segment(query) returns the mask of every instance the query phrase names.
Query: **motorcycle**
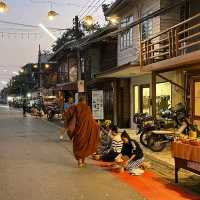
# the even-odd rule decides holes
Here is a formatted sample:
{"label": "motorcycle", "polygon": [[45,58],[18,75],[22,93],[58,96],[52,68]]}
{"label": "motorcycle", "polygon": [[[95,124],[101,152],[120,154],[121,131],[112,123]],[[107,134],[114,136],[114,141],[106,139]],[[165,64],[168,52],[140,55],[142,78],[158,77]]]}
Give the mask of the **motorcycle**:
{"label": "motorcycle", "polygon": [[140,142],[143,146],[147,147],[148,146],[147,142],[148,134],[146,134],[150,132],[150,131],[155,129],[154,121],[153,117],[145,113],[137,113],[133,116],[133,120],[134,122],[137,126],[137,135],[141,134],[140,135]]}
{"label": "motorcycle", "polygon": [[50,105],[52,106],[48,106],[47,109],[47,119],[50,121],[53,119],[56,114],[60,114],[61,112],[61,111],[58,105]]}
{"label": "motorcycle", "polygon": [[152,151],[156,152],[160,152],[166,148],[167,144],[173,141],[177,134],[183,133],[187,134],[190,128],[190,125],[188,120],[187,119],[187,113],[185,107],[184,108],[179,104],[173,109],[171,109],[171,111],[169,115],[168,114],[168,118],[174,121],[174,127],[170,129],[168,128],[170,127],[160,127],[150,131],[150,132],[147,139],[147,145]]}

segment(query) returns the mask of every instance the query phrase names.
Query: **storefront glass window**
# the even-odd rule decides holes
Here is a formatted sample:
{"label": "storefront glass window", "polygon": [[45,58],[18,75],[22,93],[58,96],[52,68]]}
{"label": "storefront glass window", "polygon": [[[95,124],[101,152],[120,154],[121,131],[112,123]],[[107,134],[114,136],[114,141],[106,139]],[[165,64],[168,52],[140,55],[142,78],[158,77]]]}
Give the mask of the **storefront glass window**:
{"label": "storefront glass window", "polygon": [[156,104],[157,112],[158,114],[161,110],[165,110],[170,107],[171,107],[171,83],[167,82],[163,82],[165,83],[160,83],[156,84]]}
{"label": "storefront glass window", "polygon": [[150,109],[150,89],[148,88],[144,88],[142,89],[143,97],[143,103],[142,107],[143,109],[143,113],[148,113],[149,115]]}
{"label": "storefront glass window", "polygon": [[200,117],[200,82],[195,82],[195,100],[194,98],[195,103],[194,101],[195,107],[195,116],[196,116]]}
{"label": "storefront glass window", "polygon": [[139,86],[135,86],[134,89],[134,113],[139,113]]}

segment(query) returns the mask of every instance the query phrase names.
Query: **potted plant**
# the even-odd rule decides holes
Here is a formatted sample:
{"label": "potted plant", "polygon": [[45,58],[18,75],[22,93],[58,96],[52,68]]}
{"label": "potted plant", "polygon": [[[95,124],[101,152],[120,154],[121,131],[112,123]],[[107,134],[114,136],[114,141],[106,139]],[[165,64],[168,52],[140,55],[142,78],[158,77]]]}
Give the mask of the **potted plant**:
{"label": "potted plant", "polygon": [[189,133],[189,137],[192,138],[197,138],[199,130],[198,132],[198,126],[196,124],[192,124],[191,127],[191,129]]}

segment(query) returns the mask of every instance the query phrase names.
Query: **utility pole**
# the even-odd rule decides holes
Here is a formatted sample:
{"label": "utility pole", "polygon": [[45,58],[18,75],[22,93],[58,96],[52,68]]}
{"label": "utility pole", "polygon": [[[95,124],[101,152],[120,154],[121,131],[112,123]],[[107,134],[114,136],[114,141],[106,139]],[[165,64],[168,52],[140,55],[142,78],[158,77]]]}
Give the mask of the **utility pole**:
{"label": "utility pole", "polygon": [[[80,23],[78,16],[75,16],[74,21],[73,19],[74,28],[75,36],[78,44],[78,40],[81,38]],[[81,80],[81,70],[82,72],[81,68],[81,64],[80,49],[78,45],[77,52],[77,76],[78,80]]]}
{"label": "utility pole", "polygon": [[39,44],[38,58],[38,62],[39,72],[39,85],[40,95],[42,95],[42,70],[41,55],[41,48]]}

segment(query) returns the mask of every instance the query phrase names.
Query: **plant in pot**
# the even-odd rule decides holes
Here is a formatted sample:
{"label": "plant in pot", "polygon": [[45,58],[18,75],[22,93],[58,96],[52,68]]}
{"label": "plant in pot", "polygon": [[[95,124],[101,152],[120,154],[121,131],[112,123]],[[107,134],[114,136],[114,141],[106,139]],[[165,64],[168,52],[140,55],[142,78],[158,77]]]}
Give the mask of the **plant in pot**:
{"label": "plant in pot", "polygon": [[192,138],[197,138],[198,137],[199,129],[198,131],[198,126],[196,124],[192,124],[191,127],[191,129],[189,133],[189,137]]}

